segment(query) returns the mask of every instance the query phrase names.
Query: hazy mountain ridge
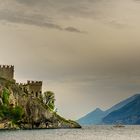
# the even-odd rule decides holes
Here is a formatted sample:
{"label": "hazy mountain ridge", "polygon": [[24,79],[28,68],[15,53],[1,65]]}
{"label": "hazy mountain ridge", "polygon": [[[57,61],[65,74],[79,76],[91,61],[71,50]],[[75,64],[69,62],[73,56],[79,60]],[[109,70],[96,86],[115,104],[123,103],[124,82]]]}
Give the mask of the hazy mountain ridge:
{"label": "hazy mountain ridge", "polygon": [[79,119],[78,121],[80,124],[85,125],[85,124],[88,125],[92,124],[96,124],[100,123],[102,119],[104,116],[105,112],[98,108],[96,109],[90,113],[89,113],[85,116]]}
{"label": "hazy mountain ridge", "polygon": [[134,100],[123,107],[117,110],[112,112],[109,114],[104,118],[103,117],[103,122],[106,124],[113,124],[117,123],[126,124],[132,125],[130,124],[140,124],[140,108],[139,110],[140,106],[140,96],[136,96],[138,97],[134,99]]}
{"label": "hazy mountain ridge", "polygon": [[[86,125],[101,124],[106,124],[106,123],[107,119],[106,117],[110,115],[111,113],[116,111],[122,108],[126,105],[130,103],[136,99],[140,97],[140,94],[136,94],[124,100],[113,106],[107,110],[106,111],[102,111],[102,110],[98,108],[95,110],[89,113],[83,117],[78,120],[77,122],[78,122],[82,125]],[[108,124],[110,124],[110,122],[107,123]]]}

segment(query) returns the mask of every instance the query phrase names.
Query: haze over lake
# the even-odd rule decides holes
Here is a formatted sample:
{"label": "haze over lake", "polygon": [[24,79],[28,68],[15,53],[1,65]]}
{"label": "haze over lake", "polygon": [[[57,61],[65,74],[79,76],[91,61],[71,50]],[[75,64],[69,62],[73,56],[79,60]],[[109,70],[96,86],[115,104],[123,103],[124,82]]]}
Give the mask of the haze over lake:
{"label": "haze over lake", "polygon": [[58,129],[40,130],[28,130],[10,131],[0,131],[0,140],[140,140],[140,126],[126,126],[123,128],[115,128],[112,126],[92,126],[90,127],[84,127],[81,129]]}

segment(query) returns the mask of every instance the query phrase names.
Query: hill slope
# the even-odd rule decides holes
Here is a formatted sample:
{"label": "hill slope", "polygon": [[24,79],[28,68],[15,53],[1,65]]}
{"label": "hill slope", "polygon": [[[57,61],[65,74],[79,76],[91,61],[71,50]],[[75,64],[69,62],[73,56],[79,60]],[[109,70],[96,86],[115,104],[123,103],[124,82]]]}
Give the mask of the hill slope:
{"label": "hill slope", "polygon": [[109,109],[105,111],[100,110],[102,109],[97,109],[89,113],[83,117],[78,120],[79,121],[76,121],[82,125],[89,125],[98,124],[102,124],[105,122],[102,122],[102,119],[106,117],[106,116],[112,112],[121,108],[132,101],[136,99],[136,98],[140,96],[140,94],[136,94],[128,98],[113,106]]}
{"label": "hill slope", "polygon": [[82,125],[88,125],[95,124],[99,124],[104,116],[105,113],[103,113],[105,112],[98,108],[96,109],[90,113],[83,117],[78,120],[78,124],[79,123]]}
{"label": "hill slope", "polygon": [[134,100],[127,104],[123,107],[117,110],[112,112],[109,114],[104,118],[103,117],[103,122],[106,124],[113,124],[117,123],[128,124],[132,125],[130,124],[140,124],[140,96],[137,96]]}

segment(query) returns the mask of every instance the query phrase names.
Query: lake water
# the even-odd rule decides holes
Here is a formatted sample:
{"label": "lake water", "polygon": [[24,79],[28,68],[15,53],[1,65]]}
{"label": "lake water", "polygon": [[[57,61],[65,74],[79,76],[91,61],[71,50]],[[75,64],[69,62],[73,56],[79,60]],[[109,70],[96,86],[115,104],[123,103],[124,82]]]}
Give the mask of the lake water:
{"label": "lake water", "polygon": [[112,126],[93,126],[91,127],[84,127],[81,129],[61,129],[37,130],[25,130],[7,131],[0,131],[0,140],[140,140],[140,126],[126,126],[123,128],[115,128]]}

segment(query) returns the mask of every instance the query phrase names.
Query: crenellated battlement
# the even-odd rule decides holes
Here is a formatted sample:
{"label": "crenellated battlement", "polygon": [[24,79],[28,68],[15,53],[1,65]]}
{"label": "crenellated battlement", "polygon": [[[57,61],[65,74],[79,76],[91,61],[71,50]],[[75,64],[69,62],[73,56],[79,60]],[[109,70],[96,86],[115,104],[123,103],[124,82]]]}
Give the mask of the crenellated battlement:
{"label": "crenellated battlement", "polygon": [[42,85],[42,81],[32,81],[28,80],[27,83],[27,84],[31,85],[35,84],[33,85]]}
{"label": "crenellated battlement", "polygon": [[12,65],[0,65],[0,77],[10,80],[13,80],[14,78],[14,66]]}
{"label": "crenellated battlement", "polygon": [[27,83],[16,83],[17,86],[27,86]]}
{"label": "crenellated battlement", "polygon": [[14,69],[14,66],[12,65],[0,65],[0,70],[1,68]]}

